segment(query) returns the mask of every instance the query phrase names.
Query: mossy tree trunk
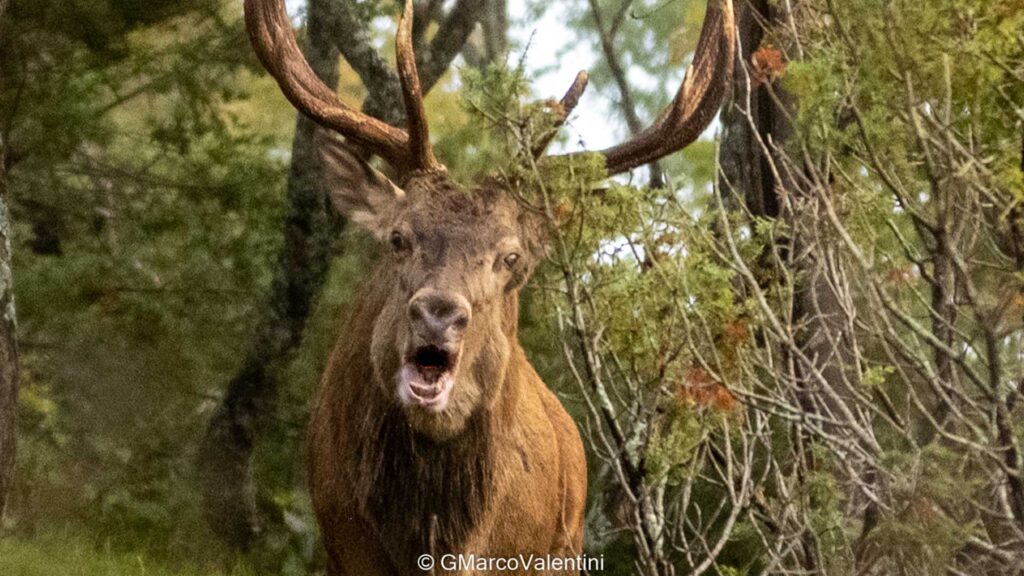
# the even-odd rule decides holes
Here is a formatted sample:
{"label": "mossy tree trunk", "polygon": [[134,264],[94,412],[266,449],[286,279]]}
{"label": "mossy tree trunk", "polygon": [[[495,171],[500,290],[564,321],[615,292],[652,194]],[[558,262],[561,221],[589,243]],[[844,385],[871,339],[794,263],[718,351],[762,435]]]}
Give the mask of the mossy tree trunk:
{"label": "mossy tree trunk", "polygon": [[[3,518],[7,502],[13,483],[16,447],[15,422],[18,387],[18,370],[16,340],[15,336],[16,322],[13,288],[13,279],[11,233],[11,224],[7,207],[7,198],[4,145],[0,137],[0,521]],[[1,24],[8,0],[0,0],[0,22]]]}
{"label": "mossy tree trunk", "polygon": [[15,419],[18,389],[18,369],[15,333],[16,328],[11,255],[11,225],[8,216],[2,149],[0,152],[0,519],[6,509],[7,497],[10,493],[13,482],[16,444],[15,433]]}

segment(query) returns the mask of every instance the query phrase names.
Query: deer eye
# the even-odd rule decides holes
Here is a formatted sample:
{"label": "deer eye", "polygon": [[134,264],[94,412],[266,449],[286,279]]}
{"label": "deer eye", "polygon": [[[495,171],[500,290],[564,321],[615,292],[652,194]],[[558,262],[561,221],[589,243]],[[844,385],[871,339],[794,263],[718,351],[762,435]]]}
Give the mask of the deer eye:
{"label": "deer eye", "polygon": [[510,253],[504,257],[504,262],[506,266],[510,269],[514,268],[520,259],[520,255],[516,253]]}
{"label": "deer eye", "polygon": [[405,249],[407,245],[406,238],[397,230],[393,230],[389,238],[389,243],[391,247],[395,252],[399,252]]}

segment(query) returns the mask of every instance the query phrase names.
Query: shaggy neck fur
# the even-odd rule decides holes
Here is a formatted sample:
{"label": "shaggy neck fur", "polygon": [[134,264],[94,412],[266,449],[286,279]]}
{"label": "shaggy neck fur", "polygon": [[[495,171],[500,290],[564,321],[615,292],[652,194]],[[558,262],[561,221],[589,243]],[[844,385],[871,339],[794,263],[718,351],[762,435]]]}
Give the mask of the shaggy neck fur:
{"label": "shaggy neck fur", "polygon": [[462,434],[446,442],[440,442],[411,430],[399,408],[390,408],[378,419],[369,419],[362,439],[366,441],[357,453],[357,464],[364,490],[358,497],[363,513],[377,529],[388,553],[398,566],[414,566],[416,558],[425,553],[440,554],[462,550],[471,532],[490,505],[488,498],[494,471],[494,457],[490,413],[485,410],[478,411],[470,420]]}

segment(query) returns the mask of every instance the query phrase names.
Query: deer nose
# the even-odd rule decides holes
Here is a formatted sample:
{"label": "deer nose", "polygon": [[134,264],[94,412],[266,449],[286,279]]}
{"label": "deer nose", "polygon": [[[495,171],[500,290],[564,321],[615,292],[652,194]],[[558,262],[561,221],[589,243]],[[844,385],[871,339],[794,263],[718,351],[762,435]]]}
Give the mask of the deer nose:
{"label": "deer nose", "polygon": [[459,340],[468,325],[471,315],[471,307],[466,298],[454,293],[448,293],[430,289],[422,289],[414,295],[409,304],[408,313],[416,332],[423,338],[433,343],[441,344],[454,340]]}

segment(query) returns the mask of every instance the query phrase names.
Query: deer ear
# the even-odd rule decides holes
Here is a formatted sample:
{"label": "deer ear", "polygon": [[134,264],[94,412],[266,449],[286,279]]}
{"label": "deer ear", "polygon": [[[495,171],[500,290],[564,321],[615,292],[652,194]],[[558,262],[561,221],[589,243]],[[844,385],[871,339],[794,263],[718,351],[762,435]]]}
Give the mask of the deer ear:
{"label": "deer ear", "polygon": [[552,251],[551,241],[552,235],[551,227],[559,224],[551,224],[541,215],[524,211],[519,217],[520,239],[532,262],[537,263],[546,259]]}
{"label": "deer ear", "polygon": [[334,206],[345,217],[363,227],[379,238],[383,238],[387,233],[405,197],[404,192],[350,148],[348,144],[324,130],[318,129],[313,140],[319,152],[325,183]]}

